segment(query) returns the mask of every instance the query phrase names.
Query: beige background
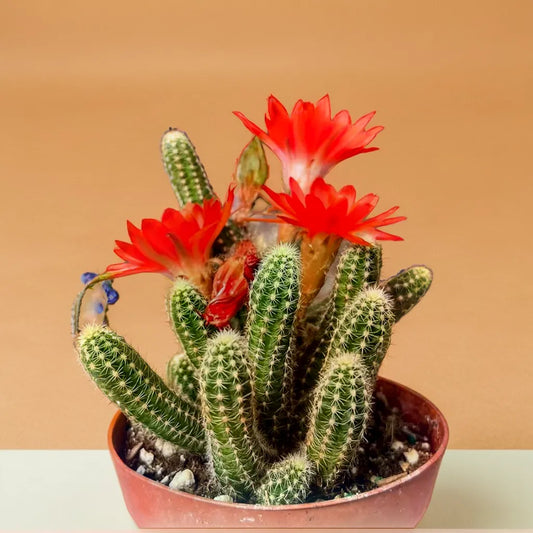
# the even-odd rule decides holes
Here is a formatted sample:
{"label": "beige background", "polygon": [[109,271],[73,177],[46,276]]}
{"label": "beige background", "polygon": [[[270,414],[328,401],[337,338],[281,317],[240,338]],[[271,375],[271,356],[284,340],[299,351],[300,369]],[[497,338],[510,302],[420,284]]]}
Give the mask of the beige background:
{"label": "beige background", "polygon": [[[169,124],[189,131],[218,191],[223,192],[238,153],[250,136],[230,111],[238,109],[261,122],[267,96],[272,92],[290,106],[299,96],[313,101],[329,91],[335,111],[347,107],[355,117],[377,108],[376,123],[387,127],[379,137],[380,152],[357,157],[339,166],[329,177],[338,185],[354,181],[360,191],[380,194],[384,208],[397,202],[410,220],[398,227],[406,242],[385,244],[386,275],[412,263],[425,262],[435,269],[435,284],[423,304],[398,325],[383,373],[428,395],[448,415],[452,448],[533,448],[533,415],[531,309],[532,295],[531,198],[533,51],[533,1],[313,1],[135,2],[3,2],[0,11],[0,158],[2,235],[0,393],[0,448],[104,448],[105,431],[113,409],[82,373],[69,337],[69,308],[80,285],[79,274],[114,262],[113,239],[125,237],[125,220],[158,215],[175,202],[159,160],[158,141]],[[122,298],[112,313],[112,322],[159,371],[176,346],[164,317],[165,278],[143,275],[116,282]]]}

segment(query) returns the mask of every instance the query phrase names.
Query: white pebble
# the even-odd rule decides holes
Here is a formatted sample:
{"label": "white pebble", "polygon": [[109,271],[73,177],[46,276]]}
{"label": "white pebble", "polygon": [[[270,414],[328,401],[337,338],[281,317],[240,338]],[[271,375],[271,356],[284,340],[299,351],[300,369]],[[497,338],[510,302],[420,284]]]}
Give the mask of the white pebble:
{"label": "white pebble", "polygon": [[154,443],[155,448],[165,457],[167,458],[177,453],[178,448],[171,443],[160,438],[158,438]]}
{"label": "white pebble", "polygon": [[167,475],[162,479],[161,479],[160,483],[166,485],[168,484],[170,480],[170,476],[168,475]]}
{"label": "white pebble", "polygon": [[400,451],[404,449],[404,445],[403,442],[396,440],[391,445],[391,449],[395,451]]}
{"label": "white pebble", "polygon": [[406,451],[402,452],[405,458],[410,465],[415,465],[417,464],[419,460],[419,455],[418,453],[415,449],[411,448]]}
{"label": "white pebble", "polygon": [[150,452],[149,452],[143,448],[141,448],[139,452],[139,458],[140,462],[145,464],[145,465],[149,466],[153,463],[154,459],[154,454]]}
{"label": "white pebble", "polygon": [[229,503],[233,503],[233,499],[231,496],[224,494],[220,495],[219,495],[214,498],[215,501],[225,502]]}
{"label": "white pebble", "polygon": [[177,472],[176,474],[168,486],[173,490],[189,490],[195,485],[195,480],[193,472],[189,469],[185,469],[185,470]]}
{"label": "white pebble", "polygon": [[407,471],[409,467],[409,463],[405,461],[402,461],[399,463],[401,468],[403,472],[405,472]]}
{"label": "white pebble", "polygon": [[142,475],[144,475],[146,473],[146,469],[145,466],[141,465],[136,469],[136,472]]}
{"label": "white pebble", "polygon": [[422,442],[421,445],[420,444],[422,450],[429,451],[430,449],[430,444],[427,442]]}

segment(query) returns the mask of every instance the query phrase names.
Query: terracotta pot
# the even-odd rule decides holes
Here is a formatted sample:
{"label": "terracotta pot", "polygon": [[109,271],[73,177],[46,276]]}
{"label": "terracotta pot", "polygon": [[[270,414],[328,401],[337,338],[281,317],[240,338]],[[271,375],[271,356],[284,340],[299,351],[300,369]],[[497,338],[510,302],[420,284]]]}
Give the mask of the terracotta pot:
{"label": "terracotta pot", "polygon": [[429,461],[410,474],[389,484],[362,494],[341,499],[305,504],[271,507],[255,505],[224,503],[182,492],[174,491],[137,473],[126,465],[122,459],[127,426],[127,420],[119,411],[114,417],[108,430],[108,444],[128,510],[138,526],[142,528],[158,528],[217,527],[234,528],[241,527],[298,528],[302,527],[413,528],[421,520],[429,504],[439,467],[448,442],[448,426],[442,414],[430,401],[407,387],[386,379],[379,378],[376,391],[385,395],[390,405],[399,407],[405,420],[415,423],[426,430],[434,454]]}

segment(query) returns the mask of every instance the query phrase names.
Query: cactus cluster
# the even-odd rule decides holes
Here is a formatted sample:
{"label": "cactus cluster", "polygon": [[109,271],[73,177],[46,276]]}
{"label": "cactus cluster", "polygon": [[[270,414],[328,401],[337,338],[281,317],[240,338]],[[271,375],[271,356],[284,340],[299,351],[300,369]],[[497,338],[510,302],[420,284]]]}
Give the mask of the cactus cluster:
{"label": "cactus cluster", "polygon": [[[219,329],[205,321],[209,295],[183,276],[175,277],[167,298],[168,318],[182,350],[169,360],[165,380],[158,376],[139,354],[106,323],[75,326],[76,344],[83,367],[102,392],[123,411],[127,417],[178,448],[204,457],[217,492],[229,495],[236,501],[273,505],[304,503],[313,487],[334,488],[355,463],[371,416],[373,392],[378,372],[388,348],[394,324],[418,303],[431,284],[432,272],[425,266],[414,266],[380,282],[382,251],[378,244],[349,243],[340,249],[338,263],[329,270],[335,284],[322,301],[302,304],[302,273],[306,267],[302,260],[300,236],[296,235],[259,251],[261,261],[250,282],[243,285],[249,293],[229,326]],[[164,136],[161,145],[164,165],[181,207],[216,197],[195,149],[185,133],[171,129]],[[213,273],[247,235],[246,223],[229,220],[217,241],[213,256]],[[246,269],[245,260],[236,259],[232,268]],[[262,161],[248,167],[265,169],[266,163]],[[256,150],[253,157],[265,157]]]}

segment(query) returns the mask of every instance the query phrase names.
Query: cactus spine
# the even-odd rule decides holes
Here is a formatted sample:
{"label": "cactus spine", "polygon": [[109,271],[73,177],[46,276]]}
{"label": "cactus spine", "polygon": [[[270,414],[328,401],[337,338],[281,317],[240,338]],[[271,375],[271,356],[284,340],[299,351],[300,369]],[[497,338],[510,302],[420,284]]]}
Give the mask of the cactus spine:
{"label": "cactus spine", "polygon": [[202,411],[207,433],[209,453],[214,473],[223,491],[239,499],[244,499],[251,494],[256,481],[262,473],[262,460],[258,445],[255,440],[251,400],[251,377],[245,356],[245,346],[241,337],[230,330],[219,333],[209,341],[208,347],[200,372],[200,386]]}
{"label": "cactus spine", "polygon": [[391,295],[393,302],[393,309],[396,322],[406,314],[419,302],[429,289],[431,285],[433,276],[432,271],[426,266],[420,265],[411,267],[401,271],[397,274],[384,282],[384,290]]}
{"label": "cactus spine", "polygon": [[179,278],[175,283],[172,288],[167,302],[168,312],[172,326],[182,346],[185,353],[191,362],[196,368],[200,367],[201,361],[206,349],[208,336],[208,332],[202,317],[207,305],[206,299],[198,292],[194,286],[184,279]]}
{"label": "cactus spine", "polygon": [[264,260],[253,282],[250,297],[250,309],[247,326],[249,356],[252,362],[254,381],[254,398],[258,416],[266,433],[278,433],[290,407],[292,384],[292,360],[291,347],[293,327],[299,300],[300,272],[300,260],[298,251],[293,245],[282,244],[275,247]]}
{"label": "cactus spine", "polygon": [[197,407],[185,397],[175,394],[164,384],[162,380],[124,339],[106,327],[98,325],[87,325],[78,336],[78,347],[82,364],[90,376],[105,395],[113,402],[131,419],[144,425],[156,435],[180,447],[196,453],[202,453],[205,447],[204,432]]}
{"label": "cactus spine", "polygon": [[176,392],[181,396],[188,399],[193,404],[197,401],[199,389],[198,378],[196,370],[187,356],[183,353],[179,353],[172,357],[167,364],[167,382],[170,388]]}
{"label": "cactus spine", "polygon": [[341,354],[332,361],[321,378],[316,390],[310,420],[310,428],[306,438],[307,453],[310,460],[315,464],[319,480],[326,486],[331,486],[337,481],[341,472],[351,464],[365,431],[370,412],[372,388],[372,382],[360,357],[349,354]]}
{"label": "cactus spine", "polygon": [[266,505],[277,505],[296,504],[304,502],[308,494],[311,481],[314,474],[314,469],[312,464],[307,458],[305,453],[298,453],[289,456],[272,466],[267,472],[256,492],[257,500],[259,504]]}

